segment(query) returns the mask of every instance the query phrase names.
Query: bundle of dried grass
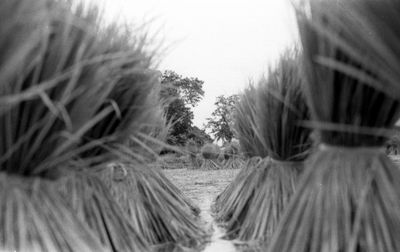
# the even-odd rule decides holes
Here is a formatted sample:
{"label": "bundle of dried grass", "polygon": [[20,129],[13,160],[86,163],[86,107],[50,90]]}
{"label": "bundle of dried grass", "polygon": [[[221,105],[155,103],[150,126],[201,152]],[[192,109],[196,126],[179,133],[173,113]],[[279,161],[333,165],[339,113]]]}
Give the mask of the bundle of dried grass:
{"label": "bundle of dried grass", "polygon": [[398,66],[398,50],[395,41],[399,41],[398,30],[400,6],[398,1],[351,0],[349,1],[310,1],[308,8],[298,10],[298,20],[304,51],[307,76],[307,94],[312,114],[313,124],[322,142],[318,150],[309,160],[308,167],[269,247],[269,251],[294,251],[298,252],[335,251],[390,251],[400,251],[400,241],[397,236],[400,230],[400,171],[384,153],[382,149],[385,139],[385,132],[395,124],[400,114],[399,102],[392,96],[398,94],[393,85],[399,81],[398,72],[391,71]]}
{"label": "bundle of dried grass", "polygon": [[98,239],[91,231],[86,224],[80,221],[67,205],[61,196],[57,191],[54,182],[44,179],[39,178],[23,177],[19,175],[11,175],[4,173],[0,173],[0,194],[2,205],[0,213],[0,250],[5,251],[45,251],[49,252],[54,251],[108,251],[101,244]]}
{"label": "bundle of dried grass", "polygon": [[[109,74],[106,79],[113,87],[105,98],[96,112],[100,114],[101,109],[112,107],[111,112],[100,118],[82,135],[83,140],[78,147],[84,151],[79,154],[80,159],[85,161],[83,166],[78,159],[75,164],[89,168],[78,171],[67,178],[59,181],[63,194],[67,195],[72,191],[76,192],[73,197],[65,197],[81,219],[88,224],[109,250],[116,251],[141,251],[146,250],[147,243],[157,244],[166,242],[175,243],[181,242],[189,246],[190,241],[195,243],[197,236],[202,232],[190,218],[197,209],[184,200],[178,189],[169,183],[166,178],[151,172],[146,179],[138,174],[132,175],[131,167],[127,170],[109,177],[106,186],[90,172],[90,166],[96,165],[106,170],[105,163],[110,161],[123,160],[130,163],[134,160],[146,160],[146,153],[157,155],[156,147],[163,142],[151,136],[158,128],[163,132],[164,121],[159,119],[161,112],[158,96],[158,76],[156,71],[149,70],[152,63],[151,56],[146,53],[144,45],[145,41],[135,35],[132,30],[125,30],[123,34],[111,28],[104,30],[99,30],[98,36],[105,39],[104,46],[108,53],[123,55],[120,61],[108,66]],[[140,211],[131,212],[125,205],[120,206],[117,199],[111,197],[108,190],[114,191],[117,187],[125,190],[117,196],[128,196],[129,206],[133,208],[139,207]],[[158,195],[153,201],[147,198],[151,193]],[[168,212],[168,217],[163,211],[166,207],[175,208]],[[187,212],[178,208],[179,204],[188,208]],[[135,188],[131,188],[133,178],[137,179]],[[149,218],[143,215],[145,210],[151,214]],[[126,195],[136,189],[136,194]]]}
{"label": "bundle of dried grass", "polygon": [[126,177],[121,181],[116,183],[111,179],[115,171],[115,165],[110,166],[102,175],[103,179],[109,187],[113,195],[121,206],[129,216],[134,225],[137,229],[146,239],[151,244],[160,246],[162,245],[173,244],[188,248],[194,248],[199,246],[203,243],[206,236],[205,232],[200,228],[195,216],[199,213],[199,209],[194,206],[165,176],[162,171],[142,165],[132,165],[126,164],[120,164],[121,168],[126,170]]}
{"label": "bundle of dried grass", "polygon": [[243,92],[240,96],[239,101],[236,106],[234,117],[234,128],[237,133],[239,142],[240,150],[246,157],[266,157],[268,153],[261,141],[255,130],[257,125],[256,120],[257,117],[256,106],[257,93],[258,91],[254,85],[250,81],[249,85]]}
{"label": "bundle of dried grass", "polygon": [[258,157],[253,157],[245,161],[241,169],[232,182],[228,184],[220,194],[216,197],[215,202],[213,206],[213,211],[219,214],[216,219],[221,222],[225,222],[229,219],[232,214],[232,210],[236,207],[228,206],[228,202],[232,200],[233,202],[238,200],[230,199],[233,195],[235,198],[238,194],[233,193],[234,190],[236,190],[238,184],[240,184],[242,180],[244,180],[250,172],[254,167],[258,167],[263,160],[262,158]]}
{"label": "bundle of dried grass", "polygon": [[[23,1],[19,3],[11,3],[7,1],[2,4],[4,33],[1,40],[4,47],[0,48],[4,55],[13,55],[11,59],[5,58],[3,65],[18,63],[6,62],[21,60],[15,68],[14,77],[7,73],[10,66],[5,67],[3,77],[6,78],[2,85],[1,94],[1,118],[0,131],[2,135],[3,143],[0,148],[1,157],[0,164],[3,171],[25,175],[38,175],[66,161],[78,156],[81,149],[74,149],[79,142],[82,135],[97,120],[110,112],[110,107],[106,108],[101,106],[113,85],[103,81],[108,74],[106,66],[107,57],[98,52],[102,49],[95,46],[92,34],[78,25],[79,20],[69,12],[68,7],[63,1],[55,3],[45,0],[34,4]],[[13,30],[24,31],[24,34],[13,34]],[[13,39],[18,39],[25,42],[14,43]],[[25,30],[29,30],[27,34],[25,39]]]}
{"label": "bundle of dried grass", "polygon": [[186,150],[188,154],[188,157],[192,166],[188,168],[196,169],[200,168],[201,164],[199,158],[198,160],[197,155],[199,152],[199,148],[197,144],[194,140],[189,140],[186,145]]}
{"label": "bundle of dried grass", "polygon": [[223,152],[225,161],[223,164],[223,169],[237,169],[242,167],[244,163],[244,162],[241,157],[239,151],[240,147],[238,143],[232,142],[230,144],[226,146]]}
{"label": "bundle of dried grass", "polygon": [[200,168],[202,169],[209,170],[214,170],[219,169],[221,168],[217,161],[220,151],[219,147],[217,145],[213,144],[205,144],[201,149],[201,155],[203,159],[203,161]]}
{"label": "bundle of dried grass", "polygon": [[311,143],[309,137],[310,130],[300,125],[304,120],[308,120],[309,112],[304,97],[301,91],[302,78],[298,68],[298,60],[296,54],[290,51],[282,56],[276,69],[270,72],[268,78],[261,81],[258,89],[256,101],[256,123],[254,131],[259,135],[259,140],[268,152],[270,159],[257,168],[260,172],[254,171],[244,179],[244,183],[250,183],[254,180],[254,185],[242,187],[240,192],[246,196],[239,198],[243,207],[234,209],[233,216],[227,223],[227,230],[230,236],[242,240],[258,242],[264,242],[268,240],[274,231],[289,200],[294,191],[297,178],[302,166],[302,162],[306,157]]}
{"label": "bundle of dried grass", "polygon": [[146,52],[142,44],[145,43],[144,39],[134,34],[135,30],[124,30],[124,34],[120,34],[113,30],[105,30],[102,36],[107,37],[126,37],[129,33],[131,39],[121,39],[117,45],[111,43],[109,49],[110,53],[125,53],[124,61],[110,66],[111,73],[108,77],[109,81],[114,83],[114,87],[109,94],[106,101],[102,105],[102,107],[113,106],[113,112],[109,114],[100,120],[89,130],[83,136],[84,141],[82,144],[87,146],[87,143],[100,142],[101,144],[89,149],[80,156],[85,159],[94,158],[93,162],[100,162],[109,161],[115,158],[115,154],[111,150],[115,150],[118,152],[126,152],[130,155],[135,154],[126,149],[129,142],[138,150],[141,149],[134,158],[138,159],[143,159],[143,149],[147,151],[154,152],[151,147],[147,146],[150,140],[156,143],[161,142],[149,136],[158,126],[166,121],[159,120],[163,110],[159,107],[160,101],[158,98],[159,81],[158,73],[154,70],[150,70],[152,66],[152,55]]}
{"label": "bundle of dried grass", "polygon": [[129,148],[133,150],[137,155],[136,159],[140,159],[145,162],[155,162],[159,161],[159,155],[164,148],[171,148],[166,143],[167,137],[171,128],[172,123],[167,120],[165,112],[159,96],[159,92],[160,87],[159,83],[153,83],[153,88],[152,88],[150,96],[148,100],[149,104],[147,114],[152,116],[146,117],[146,121],[143,121],[143,124],[138,131],[133,131],[131,136],[129,140]]}
{"label": "bundle of dried grass", "polygon": [[246,191],[251,192],[246,194],[247,199],[252,197],[256,183],[250,182],[249,181],[263,176],[264,170],[259,168],[259,166],[263,160],[262,158],[267,157],[267,151],[256,132],[256,99],[258,90],[251,84],[240,96],[239,102],[236,105],[235,121],[234,122],[236,132],[237,132],[241,150],[247,158],[249,158],[235,178],[217,197],[213,206],[213,211],[215,212],[217,221],[224,223],[229,223],[232,219],[236,208],[239,212],[243,207],[237,207],[245,197],[243,195]]}
{"label": "bundle of dried grass", "polygon": [[106,248],[109,251],[145,251],[149,249],[147,240],[143,233],[138,230],[137,223],[131,222],[129,218],[112,196],[109,189],[100,178],[91,173],[81,171],[71,173],[67,176],[63,177],[58,183],[58,189],[65,200],[80,220],[88,225],[96,236]]}
{"label": "bundle of dried grass", "polygon": [[[232,226],[237,224],[234,220],[238,218],[237,214],[248,210],[249,204],[242,199],[252,200],[254,192],[260,185],[263,181],[263,179],[266,175],[265,162],[269,162],[268,159],[262,159],[258,157],[250,158],[247,163],[237,175],[233,181],[227,186],[221,194],[217,196],[213,209],[216,214],[216,220],[223,223],[228,226],[231,225],[225,223],[231,223]],[[231,232],[236,228],[227,228]],[[231,234],[228,234],[229,237]]]}
{"label": "bundle of dried grass", "polygon": [[1,81],[0,98],[0,131],[2,143],[0,149],[1,178],[0,185],[2,189],[0,233],[1,233],[0,250],[17,251],[96,251],[105,249],[87,224],[80,220],[56,190],[57,185],[48,181],[62,176],[62,167],[66,167],[69,162],[76,160],[88,145],[77,146],[81,144],[81,137],[99,120],[111,113],[113,106],[103,106],[114,84],[106,81],[110,72],[109,64],[117,65],[124,61],[122,56],[109,54],[101,41],[97,40],[96,29],[89,24],[97,21],[96,11],[86,13],[82,5],[77,5],[73,15],[71,2],[53,0],[23,1],[0,1],[0,31],[2,35],[0,39],[0,77]]}

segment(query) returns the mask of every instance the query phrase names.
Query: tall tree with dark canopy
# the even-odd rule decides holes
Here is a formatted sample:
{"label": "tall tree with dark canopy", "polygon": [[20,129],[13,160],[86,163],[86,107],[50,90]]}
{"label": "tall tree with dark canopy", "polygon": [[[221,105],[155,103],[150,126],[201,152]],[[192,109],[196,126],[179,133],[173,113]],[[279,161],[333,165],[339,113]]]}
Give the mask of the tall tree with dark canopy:
{"label": "tall tree with dark canopy", "polygon": [[207,123],[206,128],[210,129],[212,134],[215,136],[216,140],[221,140],[225,142],[230,142],[234,136],[233,125],[233,115],[235,108],[236,103],[239,99],[239,95],[232,95],[226,97],[222,95],[217,97],[215,104],[216,108],[212,114],[212,118],[207,118]]}
{"label": "tall tree with dark canopy", "polygon": [[161,98],[168,104],[165,109],[167,120],[171,121],[173,125],[170,133],[167,138],[167,142],[172,145],[184,145],[189,137],[193,130],[193,119],[194,117],[192,108],[196,106],[203,96],[204,92],[202,88],[204,81],[198,79],[193,77],[183,77],[170,70],[166,70],[161,77],[162,88],[161,91]]}

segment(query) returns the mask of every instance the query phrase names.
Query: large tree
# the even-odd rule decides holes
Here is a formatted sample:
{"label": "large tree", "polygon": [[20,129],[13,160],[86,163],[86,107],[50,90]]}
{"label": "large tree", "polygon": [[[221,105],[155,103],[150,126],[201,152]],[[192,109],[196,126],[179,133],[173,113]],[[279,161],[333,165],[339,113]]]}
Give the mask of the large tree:
{"label": "large tree", "polygon": [[175,72],[167,69],[162,75],[161,80],[162,87],[161,92],[161,98],[167,102],[167,106],[165,108],[167,119],[172,122],[172,128],[167,138],[167,142],[172,145],[184,145],[189,138],[194,129],[192,121],[194,116],[191,108],[195,107],[202,98],[204,94],[202,87],[204,82],[197,78],[189,77],[183,77]]}
{"label": "large tree", "polygon": [[213,112],[211,118],[207,118],[207,123],[206,128],[210,129],[211,133],[214,135],[216,140],[221,140],[225,142],[230,142],[234,136],[233,125],[233,116],[235,108],[235,105],[239,98],[239,95],[224,96],[222,95],[217,97],[215,104],[217,108]]}

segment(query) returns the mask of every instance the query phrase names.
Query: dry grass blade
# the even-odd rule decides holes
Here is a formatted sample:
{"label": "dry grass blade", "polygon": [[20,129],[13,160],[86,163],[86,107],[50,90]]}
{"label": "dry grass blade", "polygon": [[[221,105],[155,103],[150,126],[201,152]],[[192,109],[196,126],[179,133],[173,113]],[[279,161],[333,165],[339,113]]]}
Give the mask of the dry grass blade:
{"label": "dry grass blade", "polygon": [[48,252],[55,251],[107,251],[87,225],[81,222],[71,210],[58,192],[54,183],[38,178],[29,178],[1,173],[0,176],[0,188],[2,205],[0,208],[0,251],[44,251]]}
{"label": "dry grass blade", "polygon": [[57,182],[59,190],[62,196],[67,202],[69,207],[74,210],[75,215],[83,222],[87,224],[96,236],[107,249],[109,251],[145,251],[149,250],[147,241],[143,239],[143,234],[138,232],[136,224],[130,221],[130,219],[114,199],[106,185],[95,175],[84,172],[74,172]]}
{"label": "dry grass blade", "polygon": [[[136,164],[121,164],[117,166],[115,164],[109,166],[102,174],[103,179],[120,205],[130,217],[131,221],[137,229],[145,238],[150,243],[154,245],[161,245],[174,244],[189,248],[194,248],[198,246],[203,242],[206,235],[199,226],[195,216],[199,212],[189,200],[184,197],[181,193],[164,175],[162,171]],[[112,179],[116,169],[124,169],[126,172],[126,176],[118,182]]]}

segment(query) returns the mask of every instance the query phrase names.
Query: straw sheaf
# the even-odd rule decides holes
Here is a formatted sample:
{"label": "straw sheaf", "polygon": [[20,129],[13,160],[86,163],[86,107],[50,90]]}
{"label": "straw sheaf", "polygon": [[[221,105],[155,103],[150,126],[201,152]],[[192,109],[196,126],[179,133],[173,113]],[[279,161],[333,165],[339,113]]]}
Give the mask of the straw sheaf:
{"label": "straw sheaf", "polygon": [[272,160],[267,165],[269,166],[267,176],[263,183],[255,190],[253,198],[251,202],[251,206],[243,219],[237,234],[237,239],[257,243],[265,243],[269,241],[275,231],[287,205],[292,196],[295,191],[298,178],[304,166],[302,162],[277,162]]}
{"label": "straw sheaf", "polygon": [[255,191],[259,187],[266,175],[268,166],[263,164],[270,162],[265,159],[253,166],[248,166],[240,171],[233,181],[227,187],[217,198],[215,206],[216,216],[217,221],[224,222],[227,227],[228,232],[233,231],[235,232],[240,225],[241,218],[239,215],[243,212],[248,211],[248,208],[251,204]]}
{"label": "straw sheaf", "polygon": [[252,93],[256,97],[253,99],[254,123],[249,125],[261,145],[261,149],[266,151],[270,157],[255,169],[238,175],[238,179],[233,181],[234,190],[229,191],[234,195],[230,196],[218,214],[219,219],[226,222],[226,227],[229,238],[233,238],[258,243],[267,241],[275,230],[284,209],[295,189],[296,180],[299,172],[297,168],[307,156],[311,146],[310,129],[303,127],[302,122],[309,120],[309,114],[306,102],[301,90],[303,82],[298,65],[298,53],[289,51],[280,58],[276,68],[270,71],[267,79],[262,79]]}
{"label": "straw sheaf", "polygon": [[39,178],[30,178],[14,175],[8,175],[5,173],[0,173],[0,188],[2,205],[0,208],[0,251],[20,251],[24,252],[33,251],[44,251],[48,252],[57,251],[109,251],[101,245],[99,240],[89,228],[89,227],[82,222],[68,206],[61,195],[57,191],[55,183]]}
{"label": "straw sheaf", "polygon": [[246,161],[239,172],[235,177],[233,181],[216,197],[215,202],[213,206],[213,210],[217,215],[217,220],[224,222],[228,217],[230,215],[226,212],[229,212],[233,210],[226,207],[228,202],[231,200],[229,199],[237,196],[232,193],[236,188],[237,184],[241,183],[251,171],[263,161],[260,157],[252,157]]}
{"label": "straw sheaf", "polygon": [[193,248],[199,246],[204,240],[206,235],[199,225],[195,216],[199,211],[189,200],[185,198],[179,190],[163,175],[162,171],[141,165],[127,164],[122,164],[127,171],[127,175],[123,181],[116,182],[111,179],[113,171],[111,166],[103,171],[102,177],[111,191],[112,194],[120,205],[128,215],[136,228],[150,244],[159,245],[176,244],[188,248]]}
{"label": "straw sheaf", "polygon": [[59,191],[68,204],[80,221],[87,224],[96,236],[107,249],[109,251],[149,251],[149,246],[147,241],[143,239],[143,234],[138,232],[136,224],[130,221],[130,219],[114,199],[106,185],[95,175],[85,172],[74,172],[57,182]]}
{"label": "straw sheaf", "polygon": [[294,251],[298,252],[341,251],[353,252],[358,251],[372,252],[377,251],[400,251],[400,241],[398,237],[400,230],[400,216],[398,212],[400,208],[400,184],[400,169],[394,165],[383,152],[369,151],[365,152],[356,150],[338,149],[317,152],[309,161],[309,166],[298,185],[297,190],[284,215],[272,241],[268,251]]}
{"label": "straw sheaf", "polygon": [[[361,36],[356,38],[352,35],[366,30],[355,6],[363,8],[372,1],[357,1],[311,1],[308,10],[299,10],[298,19],[304,51],[305,65],[307,74],[306,91],[312,113],[313,125],[319,132],[322,143],[321,147],[311,158],[307,168],[272,240],[268,251],[306,252],[323,251],[346,251],[350,252],[361,251],[399,251],[400,242],[397,236],[400,229],[400,217],[398,210],[400,205],[399,170],[378,147],[383,146],[385,139],[385,131],[394,126],[399,116],[399,103],[382,89],[388,84],[379,69],[383,64],[371,69],[369,53],[362,45]],[[377,5],[385,9],[390,1],[373,1]],[[365,53],[365,59],[351,52]],[[353,43],[354,39],[360,40],[358,48]],[[374,34],[370,41],[365,41],[365,45],[374,40]],[[381,27],[385,30],[390,27]]]}
{"label": "straw sheaf", "polygon": [[[163,109],[159,103],[160,100],[157,98],[150,98],[153,102],[148,109],[151,111],[152,116],[148,118],[148,122],[144,123],[137,132],[135,132],[131,135],[129,143],[129,148],[136,153],[144,157],[140,160],[147,161],[154,161],[158,159],[159,155],[163,148],[170,148],[166,143],[167,137],[171,129],[171,123],[167,119]],[[152,92],[158,91],[158,88],[154,88]]]}
{"label": "straw sheaf", "polygon": [[267,151],[261,141],[255,129],[257,124],[256,122],[257,112],[256,106],[257,90],[252,84],[240,95],[239,101],[236,105],[236,108],[234,116],[234,127],[236,132],[237,132],[240,145],[240,149],[243,154],[248,157],[257,157],[255,156],[265,157],[268,155]]}
{"label": "straw sheaf", "polygon": [[[97,156],[109,153],[108,148],[113,148],[113,144],[127,144],[131,138],[133,144],[142,148],[146,146],[145,140],[139,140],[145,135],[149,136],[149,128],[156,129],[156,117],[160,114],[158,109],[159,101],[152,91],[157,88],[158,82],[158,78],[155,71],[151,71],[147,69],[150,66],[145,57],[139,55],[142,59],[135,59],[126,66],[115,70],[118,74],[115,87],[107,98],[107,102],[102,105],[107,106],[111,103],[114,107],[114,111],[105,117],[83,136],[86,141],[90,142],[95,140],[108,139],[105,143],[107,147],[102,148],[102,146],[93,149],[85,153],[83,156]],[[164,123],[163,121],[159,121],[158,123]],[[137,133],[141,133],[138,137]]]}
{"label": "straw sheaf", "polygon": [[[0,29],[3,33],[0,40],[2,56],[0,69],[3,80],[0,91],[1,119],[0,130],[3,141],[0,148],[1,157],[0,161],[2,170],[12,173],[17,173],[27,175],[40,174],[50,169],[61,165],[79,155],[85,147],[76,148],[83,134],[97,121],[111,112],[111,106],[106,107],[101,106],[113,88],[113,83],[104,82],[109,72],[106,66],[112,58],[114,65],[119,63],[118,57],[104,54],[103,47],[96,43],[97,38],[90,30],[95,28],[89,24],[83,27],[80,23],[85,18],[71,13],[67,2],[61,1],[51,4],[47,1],[42,1],[19,1],[15,4],[10,1],[2,1],[0,9],[4,14]],[[7,61],[15,67],[12,73],[8,70]],[[26,31],[30,31],[19,35],[13,31]],[[9,13],[16,13],[17,16],[9,17]],[[13,43],[15,39],[26,42]]]}
{"label": "straw sheaf", "polygon": [[295,51],[287,51],[279,60],[277,67],[269,72],[268,77],[259,82],[258,90],[256,99],[257,113],[255,118],[256,124],[254,129],[267,152],[270,157],[276,160],[287,161],[301,161],[306,158],[311,145],[310,134],[311,130],[302,125],[309,120],[309,112],[305,98],[302,91],[302,86],[304,81],[299,66],[299,61],[300,55]]}
{"label": "straw sheaf", "polygon": [[[380,1],[372,0],[353,0],[319,1],[312,0],[307,8],[312,11],[303,11],[300,6],[299,13],[301,16],[305,15],[316,21],[311,24],[318,32],[318,36],[325,37],[331,46],[326,45],[319,48],[328,51],[336,48],[356,62],[361,65],[357,67],[352,67],[337,60],[325,57],[328,55],[321,54],[320,57],[315,58],[321,65],[339,70],[343,70],[351,76],[364,81],[368,85],[380,90],[390,96],[398,99],[400,94],[398,82],[400,78],[400,52],[397,45],[400,37],[400,32],[398,28],[400,21],[400,2],[393,0],[384,0]],[[365,69],[370,74],[365,74]],[[360,72],[360,66],[364,69]]]}
{"label": "straw sheaf", "polygon": [[216,161],[218,160],[214,160],[208,159],[203,158],[200,168],[200,169],[207,170],[216,170],[221,169],[221,165]]}
{"label": "straw sheaf", "polygon": [[395,16],[393,13],[400,8],[394,1],[310,1],[308,11],[298,10],[298,21],[303,46],[305,63],[305,71],[309,85],[305,85],[307,96],[313,116],[312,126],[321,133],[321,141],[333,145],[355,146],[370,145],[374,146],[383,144],[389,130],[398,119],[400,114],[399,103],[393,96],[397,94],[392,88],[393,84],[388,73],[392,67],[398,67],[390,61],[390,66],[383,58],[388,56],[388,60],[395,58],[395,54],[389,56],[389,47],[394,50],[392,43],[393,35],[386,39],[384,35],[376,36],[382,32],[394,32],[397,28],[397,24],[388,22],[398,20],[398,11]]}

